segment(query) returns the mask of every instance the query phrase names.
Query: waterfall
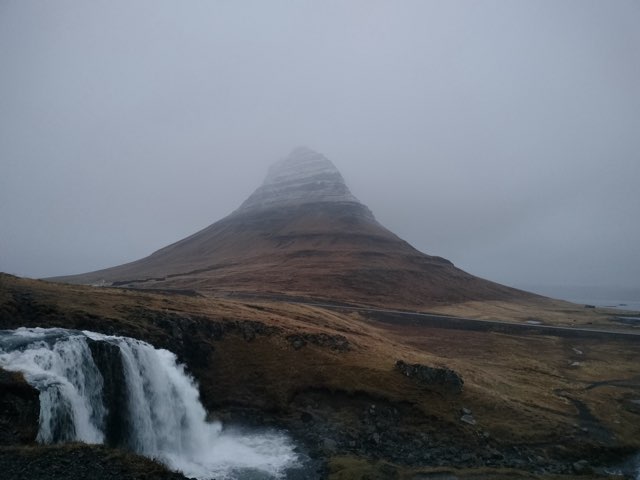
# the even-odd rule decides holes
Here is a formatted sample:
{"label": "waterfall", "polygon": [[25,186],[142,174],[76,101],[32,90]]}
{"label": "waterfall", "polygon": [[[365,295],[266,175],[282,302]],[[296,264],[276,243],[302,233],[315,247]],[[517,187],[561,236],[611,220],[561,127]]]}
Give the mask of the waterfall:
{"label": "waterfall", "polygon": [[296,466],[298,460],[291,440],[281,432],[241,433],[223,427],[219,422],[206,422],[206,411],[200,402],[197,386],[173,353],[131,338],[59,329],[22,328],[12,331],[0,331],[0,368],[23,372],[26,381],[40,391],[40,412],[38,442],[45,443],[78,441],[124,447],[158,460],[188,476],[203,479],[235,478],[242,472],[254,472],[262,477],[280,478],[287,468]]}

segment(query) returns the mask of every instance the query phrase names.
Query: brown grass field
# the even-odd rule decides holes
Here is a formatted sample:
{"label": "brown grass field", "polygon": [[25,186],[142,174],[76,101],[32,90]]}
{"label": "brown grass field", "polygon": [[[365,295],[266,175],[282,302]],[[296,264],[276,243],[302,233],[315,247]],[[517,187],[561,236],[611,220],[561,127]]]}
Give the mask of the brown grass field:
{"label": "brown grass field", "polygon": [[[544,473],[527,467],[443,465],[404,461],[402,455],[384,457],[386,444],[418,434],[427,435],[440,445],[465,444],[478,456],[487,451],[516,452],[523,458],[541,463],[571,462],[584,458],[598,466],[617,461],[640,449],[640,349],[640,337],[619,335],[603,338],[574,335],[522,334],[440,328],[411,323],[377,321],[362,312],[342,312],[319,307],[266,300],[244,301],[207,297],[57,284],[0,275],[0,329],[30,326],[77,328],[137,337],[176,352],[200,383],[202,400],[213,416],[232,419],[239,409],[295,430],[303,413],[334,427],[336,431],[357,441],[371,434],[361,412],[371,404],[396,411],[395,420],[375,427],[381,440],[368,451],[317,446],[328,461],[330,478],[470,478],[572,478],[571,474]],[[550,324],[625,329],[613,320],[610,312],[558,302],[556,310],[537,310],[533,303],[519,305],[500,303],[450,305],[432,311],[451,315],[519,321],[534,319]],[[452,369],[464,379],[464,390],[458,395],[418,383],[395,370],[396,360]],[[470,408],[477,423],[471,426],[460,421],[461,408]],[[605,478],[595,474],[579,478]],[[302,347],[294,342],[302,337]]]}

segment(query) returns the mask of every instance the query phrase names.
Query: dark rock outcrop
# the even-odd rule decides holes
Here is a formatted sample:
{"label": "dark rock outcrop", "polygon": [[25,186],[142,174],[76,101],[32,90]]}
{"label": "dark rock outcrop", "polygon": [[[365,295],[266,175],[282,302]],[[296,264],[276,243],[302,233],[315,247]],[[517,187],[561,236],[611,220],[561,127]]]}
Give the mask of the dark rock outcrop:
{"label": "dark rock outcrop", "polygon": [[453,370],[446,368],[431,367],[419,364],[409,364],[399,359],[395,364],[395,368],[408,377],[416,380],[428,388],[434,388],[444,390],[451,393],[459,394],[462,390],[464,382],[461,376]]}
{"label": "dark rock outcrop", "polygon": [[30,447],[0,447],[0,462],[1,468],[0,477],[4,480],[58,480],[81,479],[104,480],[186,480],[185,476],[169,470],[161,464],[150,459],[116,449],[112,449],[102,446],[79,444]]}
{"label": "dark rock outcrop", "polygon": [[270,336],[281,332],[280,328],[257,321],[249,320],[240,320],[224,318],[220,322],[204,316],[188,315],[137,307],[121,309],[127,318],[136,323],[143,321],[158,328],[163,334],[157,337],[144,336],[145,340],[159,347],[167,349],[177,354],[179,359],[191,368],[207,368],[210,363],[210,357],[215,349],[214,342],[222,341],[227,335],[240,335],[245,341],[250,342],[261,336]]}
{"label": "dark rock outcrop", "polygon": [[108,446],[128,447],[126,433],[129,429],[128,425],[129,419],[127,389],[120,348],[116,345],[105,342],[88,340],[93,359],[103,378],[103,398],[107,413],[104,426],[105,442]]}
{"label": "dark rock outcrop", "polygon": [[286,337],[295,350],[299,350],[308,344],[312,344],[317,346],[329,348],[332,350],[340,352],[345,352],[350,350],[351,346],[347,338],[341,335],[331,335],[323,333],[303,333],[299,334],[293,334]]}
{"label": "dark rock outcrop", "polygon": [[28,384],[20,373],[11,372],[0,369],[0,445],[23,444],[33,443],[37,436],[39,425],[39,392],[33,387]]}

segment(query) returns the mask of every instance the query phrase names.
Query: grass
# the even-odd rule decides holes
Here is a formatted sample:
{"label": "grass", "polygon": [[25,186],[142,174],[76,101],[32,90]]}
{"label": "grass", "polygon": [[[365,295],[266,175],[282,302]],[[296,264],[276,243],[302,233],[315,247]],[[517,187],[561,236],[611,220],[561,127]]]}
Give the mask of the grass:
{"label": "grass", "polygon": [[[573,475],[542,475],[511,469],[478,468],[472,469],[440,468],[413,468],[378,460],[369,460],[351,456],[334,456],[330,462],[330,480],[385,480],[389,479],[406,480],[542,480],[567,480],[576,477]],[[579,479],[590,480],[612,478],[608,475],[591,474],[593,475],[580,475]]]}
{"label": "grass", "polygon": [[[533,445],[542,456],[576,458],[612,450],[628,451],[640,449],[640,415],[628,406],[631,399],[640,399],[640,342],[636,339],[606,339],[506,334],[375,322],[363,313],[343,313],[310,306],[280,302],[234,300],[55,284],[1,275],[0,280],[0,329],[21,326],[54,326],[89,329],[137,337],[176,351],[186,362],[200,383],[203,402],[212,411],[238,405],[275,413],[286,419],[296,418],[306,407],[297,400],[308,398],[309,392],[322,391],[326,402],[352,394],[410,407],[401,429],[438,428],[440,435],[473,440],[486,434],[496,446]],[[398,359],[433,366],[445,366],[458,372],[465,381],[462,395],[450,395],[420,385],[396,371],[394,365]],[[558,323],[579,324],[607,322],[607,314],[559,305],[557,312],[535,311],[535,305],[509,306],[489,304],[474,310],[477,316],[490,315],[497,309],[515,315],[534,316]],[[385,467],[386,461],[344,455],[331,459],[331,479],[374,478],[394,466],[401,480],[428,470],[395,465]],[[340,335],[348,340],[351,350],[344,352],[311,343],[295,350],[288,337],[298,334]],[[361,427],[357,413],[338,408],[321,410],[346,430],[358,432]],[[476,470],[454,472],[460,478],[534,478],[531,474]],[[474,426],[461,425],[459,418],[462,407],[471,409],[478,424]],[[272,329],[247,336],[246,321]],[[467,304],[446,311],[464,314],[473,306]],[[223,335],[213,334],[226,327]]]}
{"label": "grass", "polygon": [[[538,298],[513,301],[476,301],[430,307],[429,312],[447,315],[486,320],[496,320],[521,323],[528,321],[540,322],[550,325],[573,327],[604,328],[615,330],[629,330],[612,319],[623,314],[619,311],[605,308],[586,308],[582,305],[574,304],[567,301]],[[622,312],[627,316],[634,312]]]}
{"label": "grass", "polygon": [[61,445],[6,447],[0,447],[0,463],[3,467],[3,479],[7,480],[28,478],[33,480],[79,478],[91,478],[97,480],[117,478],[122,479],[173,480],[186,479],[182,475],[169,471],[163,464],[145,457],[116,449],[112,449],[98,445],[90,445],[78,443],[70,443]]}

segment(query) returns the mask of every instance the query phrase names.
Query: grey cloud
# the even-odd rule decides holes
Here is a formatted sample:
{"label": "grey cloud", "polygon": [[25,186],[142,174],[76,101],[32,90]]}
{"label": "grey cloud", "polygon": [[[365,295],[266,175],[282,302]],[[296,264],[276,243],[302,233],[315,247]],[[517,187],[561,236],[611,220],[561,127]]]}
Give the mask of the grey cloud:
{"label": "grey cloud", "polygon": [[339,167],[353,191],[385,225],[427,253],[445,256],[472,273],[510,284],[543,284],[640,286],[640,228],[636,220],[640,204],[640,58],[640,5],[635,1],[447,2],[404,1],[294,2],[45,1],[29,0],[0,3],[0,224],[0,270],[31,276],[50,276],[91,270],[137,259],[230,213],[259,185],[269,165],[300,143],[321,151]]}

